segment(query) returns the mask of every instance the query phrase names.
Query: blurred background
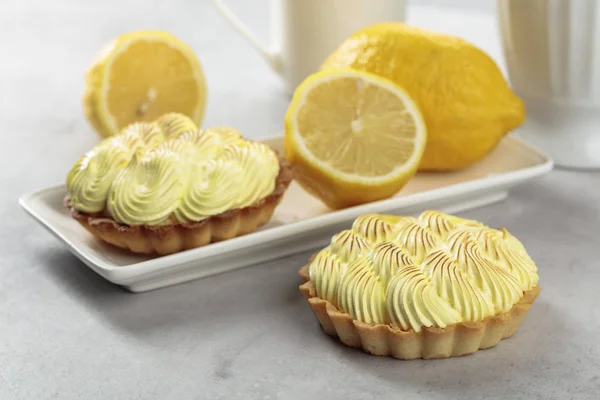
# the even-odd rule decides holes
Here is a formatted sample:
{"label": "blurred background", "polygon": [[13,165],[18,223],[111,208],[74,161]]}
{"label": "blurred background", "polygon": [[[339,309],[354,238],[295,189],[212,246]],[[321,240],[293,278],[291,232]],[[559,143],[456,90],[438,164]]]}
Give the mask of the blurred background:
{"label": "blurred background", "polygon": [[[61,151],[70,146],[86,149],[98,139],[86,122],[81,111],[80,97],[83,89],[83,74],[97,53],[108,41],[127,31],[143,29],[165,29],[188,43],[196,52],[205,70],[209,90],[206,126],[223,123],[239,127],[249,136],[274,134],[279,131],[288,100],[282,91],[277,77],[241,36],[235,33],[208,0],[176,0],[156,2],[141,0],[111,0],[99,1],[77,0],[0,1],[0,40],[2,51],[0,90],[0,124],[4,131],[18,130],[21,134],[17,137],[6,134],[2,138],[11,141],[24,139],[21,135],[41,128],[47,131],[46,135],[35,134],[36,140],[60,141],[60,146],[54,146],[52,151]],[[269,38],[269,24],[253,24],[254,21],[267,21],[269,12],[268,0],[228,0],[227,4],[237,13],[245,19],[260,38],[267,42]],[[419,0],[408,3],[426,6],[450,6],[464,12],[493,12],[495,8],[494,0]],[[18,164],[10,167],[23,169],[36,154],[24,155]],[[53,157],[67,169],[73,160]],[[48,182],[63,178],[54,176],[39,181]],[[29,111],[31,118],[25,118],[24,109]],[[77,141],[69,140],[72,134],[77,136]],[[252,106],[252,113],[248,114],[248,106]]]}
{"label": "blurred background", "polygon": [[[224,124],[238,127],[246,136],[255,137],[271,135],[280,131],[289,99],[283,91],[278,77],[241,36],[237,34],[217,12],[209,0],[176,0],[156,2],[141,0],[109,0],[101,1],[79,0],[36,0],[20,1],[9,0],[0,2],[0,46],[3,54],[0,66],[0,125],[4,150],[0,159],[0,179],[15,184],[10,193],[19,193],[55,182],[61,182],[73,161],[72,156],[62,156],[82,153],[99,139],[85,120],[81,107],[84,73],[102,47],[116,36],[128,31],[144,29],[166,30],[188,43],[196,53],[203,66],[208,84],[208,94],[205,126]],[[250,25],[259,38],[269,41],[269,23],[256,24],[256,20],[268,22],[269,0],[227,0],[227,4]],[[495,9],[495,0],[419,0],[409,2],[409,6],[451,7],[459,13],[492,13]],[[3,156],[29,139],[39,143],[34,147],[54,154],[47,162],[54,164],[45,169],[28,170],[27,166],[45,154],[36,151],[24,152],[17,157]],[[18,182],[28,182],[26,187]]]}

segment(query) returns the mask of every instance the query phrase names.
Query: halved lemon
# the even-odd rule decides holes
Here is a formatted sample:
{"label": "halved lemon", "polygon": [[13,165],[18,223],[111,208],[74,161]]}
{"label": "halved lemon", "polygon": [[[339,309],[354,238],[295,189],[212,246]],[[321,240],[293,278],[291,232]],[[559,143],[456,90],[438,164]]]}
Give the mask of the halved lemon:
{"label": "halved lemon", "polygon": [[308,191],[319,198],[330,207],[337,209],[387,198],[398,192],[416,172],[426,144],[426,127],[418,107],[403,89],[391,81],[372,74],[349,69],[333,69],[319,72],[307,78],[296,90],[285,118],[285,155],[293,164],[298,182]]}
{"label": "halved lemon", "polygon": [[119,36],[105,47],[86,75],[86,83],[83,101],[85,115],[98,133],[104,137],[119,133],[121,129],[134,122],[155,120],[163,114],[173,112],[186,115],[200,126],[205,113],[206,85],[202,67],[191,48],[175,36],[163,31],[138,31]]}

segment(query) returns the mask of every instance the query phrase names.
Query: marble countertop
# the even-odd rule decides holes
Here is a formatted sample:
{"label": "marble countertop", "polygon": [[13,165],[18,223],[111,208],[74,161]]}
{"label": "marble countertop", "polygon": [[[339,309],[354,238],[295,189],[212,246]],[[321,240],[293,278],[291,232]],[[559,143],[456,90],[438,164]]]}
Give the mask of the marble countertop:
{"label": "marble countertop", "polygon": [[[299,292],[297,270],[307,259],[307,253],[148,293],[132,294],[98,277],[20,209],[16,200],[22,193],[62,181],[73,161],[98,140],[82,116],[80,101],[84,71],[101,45],[123,31],[145,28],[167,29],[191,44],[204,64],[209,86],[207,125],[225,124],[236,126],[252,138],[279,132],[289,100],[276,77],[252,49],[221,20],[206,0],[126,1],[33,0],[0,3],[0,72],[0,172],[0,249],[0,399],[291,399],[296,398],[511,399],[597,399],[600,388],[600,270],[597,259],[600,242],[600,173],[557,170],[531,184],[512,191],[507,201],[461,214],[497,226],[504,226],[525,243],[540,269],[542,292],[517,334],[494,348],[466,357],[437,361],[400,361],[363,354],[340,345],[323,333]],[[467,13],[464,20],[452,18],[450,12],[418,9],[409,17],[422,25],[464,35],[499,58],[493,18]],[[268,38],[266,1],[231,0],[233,7],[242,13],[261,38]]]}

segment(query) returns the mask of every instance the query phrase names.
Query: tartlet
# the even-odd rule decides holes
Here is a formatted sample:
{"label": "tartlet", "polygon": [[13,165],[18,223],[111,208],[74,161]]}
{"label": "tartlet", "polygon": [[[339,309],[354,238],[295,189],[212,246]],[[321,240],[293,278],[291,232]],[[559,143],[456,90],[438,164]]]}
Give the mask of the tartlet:
{"label": "tartlet", "polygon": [[369,354],[391,356],[398,359],[441,358],[464,355],[495,346],[501,340],[514,334],[539,292],[537,268],[521,243],[505,229],[493,229],[476,222],[429,210],[417,218],[372,214],[365,215],[355,220],[351,229],[334,235],[329,246],[314,255],[309,263],[299,271],[304,281],[300,288],[325,332],[351,347],[360,348]]}
{"label": "tartlet", "polygon": [[76,162],[67,178],[68,193],[65,199],[65,205],[77,221],[96,237],[110,244],[138,253],[166,255],[250,233],[269,221],[293,177],[290,164],[266,145],[244,139],[238,131],[232,128],[216,128],[199,130],[189,118],[179,114],[168,114],[151,123],[136,123],[125,128],[121,134],[104,140]]}

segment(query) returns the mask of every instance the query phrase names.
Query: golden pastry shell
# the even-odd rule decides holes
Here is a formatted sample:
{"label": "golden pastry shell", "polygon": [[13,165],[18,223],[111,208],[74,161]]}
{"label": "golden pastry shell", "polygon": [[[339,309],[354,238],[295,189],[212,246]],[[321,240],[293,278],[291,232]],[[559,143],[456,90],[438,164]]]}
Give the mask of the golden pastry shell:
{"label": "golden pastry shell", "polygon": [[522,298],[508,312],[492,316],[478,322],[466,322],[450,325],[445,328],[435,327],[424,327],[419,333],[412,330],[404,331],[398,327],[381,324],[369,324],[353,319],[349,314],[342,312],[329,302],[318,297],[314,286],[309,277],[309,266],[307,265],[300,269],[299,274],[304,281],[299,287],[325,332],[350,347],[359,348],[372,355],[389,356],[402,360],[419,359],[438,359],[471,354],[481,349],[486,349],[497,345],[500,341],[513,335],[529,310],[533,302],[540,292],[540,287],[536,286],[525,292]]}

